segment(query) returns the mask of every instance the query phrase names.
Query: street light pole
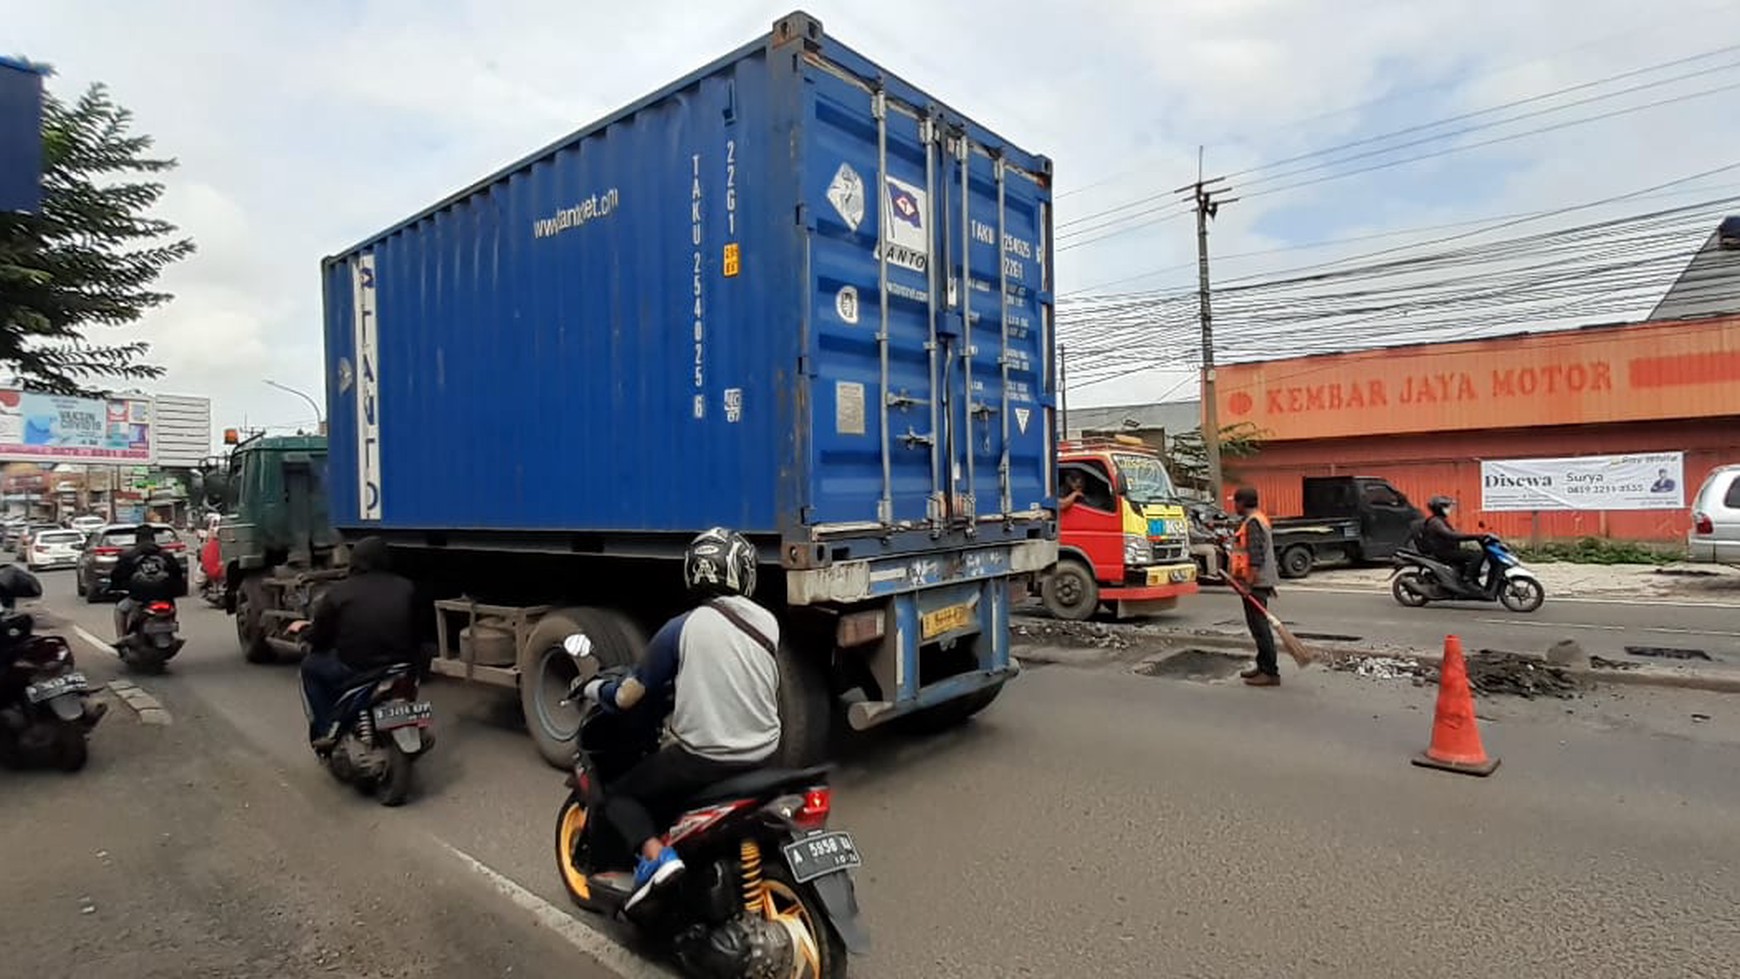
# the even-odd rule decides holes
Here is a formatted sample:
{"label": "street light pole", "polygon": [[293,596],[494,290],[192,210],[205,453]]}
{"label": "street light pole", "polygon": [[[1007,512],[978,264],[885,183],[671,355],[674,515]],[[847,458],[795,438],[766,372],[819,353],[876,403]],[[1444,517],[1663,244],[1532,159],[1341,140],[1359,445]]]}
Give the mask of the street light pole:
{"label": "street light pole", "polygon": [[308,394],[296,388],[268,379],[263,382],[274,388],[301,397],[314,411],[316,416],[317,428],[324,427],[324,415],[321,406]]}

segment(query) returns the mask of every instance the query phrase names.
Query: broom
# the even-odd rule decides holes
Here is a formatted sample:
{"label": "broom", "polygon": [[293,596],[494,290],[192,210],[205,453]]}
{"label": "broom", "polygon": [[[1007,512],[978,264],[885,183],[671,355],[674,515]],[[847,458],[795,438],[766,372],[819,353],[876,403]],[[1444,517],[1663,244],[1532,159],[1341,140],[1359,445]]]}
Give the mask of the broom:
{"label": "broom", "polygon": [[1271,627],[1285,649],[1299,667],[1303,668],[1311,663],[1314,657],[1311,651],[1295,636],[1287,629],[1278,617],[1259,602],[1245,586],[1229,575],[1223,575],[1222,580],[1253,607],[1262,611]]}

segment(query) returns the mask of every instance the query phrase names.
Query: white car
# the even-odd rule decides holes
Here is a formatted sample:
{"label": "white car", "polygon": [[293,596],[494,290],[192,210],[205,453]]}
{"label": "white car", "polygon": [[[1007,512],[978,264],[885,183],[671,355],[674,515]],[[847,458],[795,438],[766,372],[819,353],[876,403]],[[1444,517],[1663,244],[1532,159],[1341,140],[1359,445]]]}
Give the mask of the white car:
{"label": "white car", "polygon": [[104,526],[106,522],[103,517],[92,515],[86,515],[74,518],[69,523],[70,528],[83,534],[87,535]]}
{"label": "white car", "polygon": [[1693,501],[1692,528],[1688,538],[1689,557],[1694,562],[1740,565],[1740,464],[1717,467],[1706,480]]}
{"label": "white car", "polygon": [[73,529],[52,529],[38,532],[31,539],[25,555],[26,567],[32,571],[76,567],[87,535]]}

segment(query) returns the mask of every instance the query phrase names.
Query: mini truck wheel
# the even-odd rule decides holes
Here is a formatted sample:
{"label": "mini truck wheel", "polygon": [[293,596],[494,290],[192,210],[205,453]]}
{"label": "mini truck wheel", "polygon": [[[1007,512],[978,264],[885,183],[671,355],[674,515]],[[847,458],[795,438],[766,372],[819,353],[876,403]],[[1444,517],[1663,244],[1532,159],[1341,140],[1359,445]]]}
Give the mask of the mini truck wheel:
{"label": "mini truck wheel", "polygon": [[1054,617],[1068,621],[1086,621],[1099,608],[1099,589],[1091,569],[1075,558],[1064,558],[1045,576],[1042,588],[1042,597],[1045,607]]}
{"label": "mini truck wheel", "polygon": [[1304,578],[1309,575],[1315,562],[1315,557],[1310,548],[1296,545],[1283,552],[1280,558],[1280,572],[1283,577],[1294,579]]}

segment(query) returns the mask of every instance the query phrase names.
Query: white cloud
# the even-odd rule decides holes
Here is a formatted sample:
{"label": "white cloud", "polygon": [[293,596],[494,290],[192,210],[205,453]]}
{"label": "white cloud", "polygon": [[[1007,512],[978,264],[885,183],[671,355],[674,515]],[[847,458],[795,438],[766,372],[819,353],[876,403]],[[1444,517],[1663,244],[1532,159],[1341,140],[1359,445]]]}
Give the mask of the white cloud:
{"label": "white cloud", "polygon": [[[141,328],[170,372],[164,389],[214,394],[218,423],[306,423],[305,405],[264,385],[265,376],[316,392],[321,388],[319,259],[757,36],[792,3],[706,6],[672,0],[619,4],[524,0],[430,4],[415,1],[127,4],[64,0],[9,10],[6,47],[57,66],[62,94],[104,79],[163,151],[181,159],[162,209],[198,240],[200,253],[170,274],[166,286],[179,297]],[[1492,2],[1221,0],[966,4],[820,0],[810,5],[830,33],[1024,146],[1055,157],[1060,191],[1060,223],[1183,184],[1193,175],[1197,144],[1206,144],[1210,171],[1227,171],[1718,46],[1740,28],[1740,9],[1727,0],[1678,0],[1644,9],[1620,0]],[[1214,252],[1222,255],[1583,200],[1659,182],[1735,156],[1740,101],[1731,93],[1594,126],[1232,204],[1215,223]],[[1195,244],[1188,220],[1171,220],[1060,254],[1061,291],[1168,269],[1114,288],[1188,287]],[[1373,246],[1227,261],[1226,275],[1284,267]],[[1173,385],[1163,376],[1083,392],[1089,400],[1148,397]],[[1236,183],[1262,190],[1257,173]]]}

